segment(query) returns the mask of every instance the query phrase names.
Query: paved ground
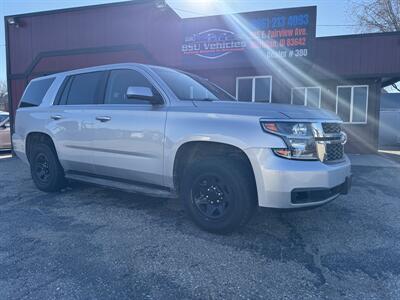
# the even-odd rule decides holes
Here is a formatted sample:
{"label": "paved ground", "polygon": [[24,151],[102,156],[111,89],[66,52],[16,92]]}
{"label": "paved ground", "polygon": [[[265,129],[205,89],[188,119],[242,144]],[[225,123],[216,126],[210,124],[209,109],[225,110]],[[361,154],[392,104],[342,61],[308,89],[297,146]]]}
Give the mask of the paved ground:
{"label": "paved ground", "polygon": [[379,153],[383,156],[395,161],[399,163],[400,165],[400,146],[396,146],[398,147],[387,147],[379,150]]}
{"label": "paved ground", "polygon": [[381,153],[380,155],[368,154],[364,155],[352,154],[349,155],[353,166],[377,167],[382,168],[391,167],[396,168],[400,168],[400,151],[399,154],[385,153]]}
{"label": "paved ground", "polygon": [[228,236],[213,235],[197,229],[185,216],[177,202],[144,197],[85,185],[75,185],[70,189],[58,194],[46,194],[35,189],[25,166],[16,159],[7,157],[0,160],[0,299],[95,298],[144,298],[148,299],[207,298],[270,298],[285,298],[400,299],[400,168],[380,167],[354,167],[354,187],[351,194],[316,210],[286,213],[268,210],[261,210],[249,225],[239,232]]}

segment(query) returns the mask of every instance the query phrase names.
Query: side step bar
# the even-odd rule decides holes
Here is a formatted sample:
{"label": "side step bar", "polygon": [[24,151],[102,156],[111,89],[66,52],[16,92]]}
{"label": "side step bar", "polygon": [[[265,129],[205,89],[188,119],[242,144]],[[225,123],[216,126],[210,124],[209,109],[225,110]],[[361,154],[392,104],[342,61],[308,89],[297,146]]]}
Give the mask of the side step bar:
{"label": "side step bar", "polygon": [[70,173],[66,173],[65,176],[67,179],[72,180],[84,182],[92,184],[106,187],[120,190],[133,193],[138,193],[143,194],[154,197],[169,198],[177,198],[177,195],[173,191],[155,188],[139,185],[140,184],[122,182],[109,179],[93,177],[80,174]]}

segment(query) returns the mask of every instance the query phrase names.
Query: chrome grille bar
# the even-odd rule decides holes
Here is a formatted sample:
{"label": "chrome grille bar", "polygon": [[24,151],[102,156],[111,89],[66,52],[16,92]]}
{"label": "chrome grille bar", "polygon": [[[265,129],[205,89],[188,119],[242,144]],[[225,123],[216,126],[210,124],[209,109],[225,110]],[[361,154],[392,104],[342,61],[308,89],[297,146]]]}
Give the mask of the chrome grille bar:
{"label": "chrome grille bar", "polygon": [[341,129],[339,123],[323,123],[318,122],[312,123],[313,133],[316,145],[318,158],[321,162],[325,162],[341,160],[343,157],[343,146],[347,139],[346,135]]}

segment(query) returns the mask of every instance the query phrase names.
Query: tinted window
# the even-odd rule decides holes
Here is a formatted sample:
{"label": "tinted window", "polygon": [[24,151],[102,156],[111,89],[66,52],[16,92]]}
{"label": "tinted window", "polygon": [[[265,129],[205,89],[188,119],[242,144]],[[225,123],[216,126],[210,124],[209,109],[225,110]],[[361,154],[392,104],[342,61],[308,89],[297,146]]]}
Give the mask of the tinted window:
{"label": "tinted window", "polygon": [[158,68],[153,68],[153,69],[169,87],[179,100],[227,100],[234,101],[235,99],[223,90],[217,86],[211,83],[206,80],[192,74],[181,72],[170,69]]}
{"label": "tinted window", "polygon": [[132,99],[128,99],[126,95],[128,87],[134,86],[137,87],[147,87],[152,89],[154,94],[158,94],[158,92],[154,89],[152,85],[143,75],[136,71],[132,70],[113,70],[110,74],[107,86],[106,94],[104,103],[109,104],[132,104],[149,103],[149,101],[143,100]]}
{"label": "tinted window", "polygon": [[292,104],[299,105],[304,105],[305,103],[305,88],[293,88],[292,91]]}
{"label": "tinted window", "polygon": [[54,78],[46,78],[48,79],[37,80],[30,83],[27,88],[22,98],[21,97],[21,102],[20,107],[26,107],[39,106],[41,103],[44,97],[54,80]]}
{"label": "tinted window", "polygon": [[97,104],[103,101],[104,90],[107,74],[107,72],[91,72],[72,76],[70,85],[68,89],[66,88],[64,92],[68,93],[66,104],[69,105]]}
{"label": "tinted window", "polygon": [[271,78],[265,77],[267,78],[255,78],[255,82],[254,101],[257,102],[270,102],[270,98]]}
{"label": "tinted window", "polygon": [[307,106],[317,108],[319,107],[320,97],[320,88],[307,88]]}
{"label": "tinted window", "polygon": [[62,84],[57,94],[56,98],[54,102],[55,105],[65,105],[67,102],[68,93],[71,85],[72,77],[70,76],[66,78]]}
{"label": "tinted window", "polygon": [[367,106],[367,87],[354,87],[353,96],[353,111],[352,122],[366,122],[367,114],[366,116]]}
{"label": "tinted window", "polygon": [[350,110],[351,96],[351,92],[352,88],[350,87],[342,87],[338,88],[337,109],[337,113],[344,122],[349,122],[350,120]]}
{"label": "tinted window", "polygon": [[251,78],[247,79],[239,79],[238,82],[238,92],[237,99],[240,101],[252,102],[252,91],[253,79]]}

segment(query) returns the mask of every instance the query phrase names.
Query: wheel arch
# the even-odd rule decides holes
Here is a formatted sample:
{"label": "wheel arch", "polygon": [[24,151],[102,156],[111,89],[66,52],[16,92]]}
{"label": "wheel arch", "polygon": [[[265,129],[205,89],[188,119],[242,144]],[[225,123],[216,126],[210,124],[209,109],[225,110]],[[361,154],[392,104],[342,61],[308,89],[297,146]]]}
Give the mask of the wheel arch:
{"label": "wheel arch", "polygon": [[32,149],[35,143],[44,143],[50,146],[58,157],[58,154],[53,140],[49,134],[44,132],[36,131],[32,131],[27,134],[25,140],[25,150],[26,156],[29,162],[30,162]]}
{"label": "wheel arch", "polygon": [[248,168],[252,183],[256,191],[257,191],[256,181],[254,171],[250,160],[246,153],[240,148],[238,146],[226,143],[213,141],[195,140],[197,141],[188,141],[180,145],[175,154],[173,165],[173,186],[179,194],[181,179],[186,166],[194,161],[208,157],[228,157],[237,163],[241,163]]}

